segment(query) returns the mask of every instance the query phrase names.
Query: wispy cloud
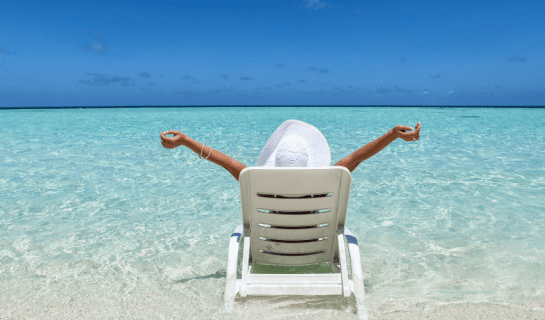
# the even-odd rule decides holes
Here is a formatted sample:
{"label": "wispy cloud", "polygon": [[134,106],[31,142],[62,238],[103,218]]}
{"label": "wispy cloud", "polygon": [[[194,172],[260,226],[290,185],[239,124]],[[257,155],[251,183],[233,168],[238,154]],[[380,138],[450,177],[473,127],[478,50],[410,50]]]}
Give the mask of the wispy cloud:
{"label": "wispy cloud", "polygon": [[0,54],[9,54],[13,53],[7,46],[0,44]]}
{"label": "wispy cloud", "polygon": [[329,70],[324,68],[320,69],[318,69],[314,66],[311,66],[309,69],[309,71],[316,72],[323,74],[331,72]]}
{"label": "wispy cloud", "polygon": [[306,95],[314,95],[318,94],[325,93],[325,90],[321,89],[323,90],[313,91],[302,91],[298,92],[299,94]]}
{"label": "wispy cloud", "polygon": [[219,77],[226,80],[229,79],[229,76],[225,74],[220,74]]}
{"label": "wispy cloud", "polygon": [[430,78],[435,79],[440,78],[441,76],[441,74],[437,73],[430,75]]}
{"label": "wispy cloud", "polygon": [[244,76],[239,79],[241,80],[254,80],[252,78],[245,76]]}
{"label": "wispy cloud", "polygon": [[134,83],[130,83],[131,79],[131,78],[127,77],[115,76],[109,76],[105,74],[87,73],[85,74],[93,79],[89,80],[79,80],[79,84],[97,85],[99,86],[119,83],[120,85],[125,86],[134,85]]}
{"label": "wispy cloud", "polygon": [[88,33],[91,35],[93,39],[92,43],[85,42],[83,46],[85,51],[91,51],[102,54],[106,52],[106,47],[107,43],[106,39],[102,33],[103,32],[99,29],[93,29]]}
{"label": "wispy cloud", "polygon": [[364,7],[357,7],[349,8],[339,4],[329,2],[325,2],[321,0],[304,0],[300,1],[295,1],[291,4],[300,9],[303,9],[308,11],[329,10],[331,14],[339,13],[339,11],[343,11],[352,15],[355,15],[355,17],[358,17],[360,13],[364,11]]}
{"label": "wispy cloud", "polygon": [[143,78],[151,78],[151,74],[147,72],[142,72],[138,74]]}
{"label": "wispy cloud", "polygon": [[378,88],[373,91],[376,93],[385,93],[390,92],[390,90],[386,88]]}
{"label": "wispy cloud", "polygon": [[397,85],[396,88],[394,91],[400,95],[402,95],[411,94],[413,91],[414,90],[402,88],[397,88]]}
{"label": "wispy cloud", "polygon": [[527,61],[527,59],[525,58],[520,58],[516,56],[515,57],[507,59],[506,61],[509,62],[521,62],[523,63]]}
{"label": "wispy cloud", "polygon": [[198,81],[197,79],[188,74],[184,75],[186,76],[181,77],[182,80],[191,82],[192,83],[197,83]]}
{"label": "wispy cloud", "polygon": [[331,7],[332,5],[319,0],[305,0],[301,2],[301,7],[303,7],[306,9],[315,10],[326,9]]}

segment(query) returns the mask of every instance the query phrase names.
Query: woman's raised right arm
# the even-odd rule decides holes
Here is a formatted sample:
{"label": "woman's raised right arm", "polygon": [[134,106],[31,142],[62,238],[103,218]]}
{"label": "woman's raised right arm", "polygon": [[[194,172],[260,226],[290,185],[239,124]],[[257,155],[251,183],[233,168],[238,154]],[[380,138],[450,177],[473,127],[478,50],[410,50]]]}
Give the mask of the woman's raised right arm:
{"label": "woman's raised right arm", "polygon": [[[192,139],[179,131],[170,130],[164,133],[161,132],[161,140],[164,147],[168,149],[172,149],[182,145],[190,149],[210,161],[221,166],[230,172],[233,176],[238,181],[240,173],[246,166],[240,162],[208,146],[204,146],[203,144]],[[166,134],[173,134],[175,137],[167,137]]]}

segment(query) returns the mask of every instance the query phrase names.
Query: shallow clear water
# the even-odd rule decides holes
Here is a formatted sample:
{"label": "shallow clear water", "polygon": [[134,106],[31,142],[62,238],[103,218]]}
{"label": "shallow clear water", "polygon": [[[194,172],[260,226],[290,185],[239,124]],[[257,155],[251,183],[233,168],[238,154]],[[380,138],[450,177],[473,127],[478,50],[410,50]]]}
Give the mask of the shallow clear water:
{"label": "shallow clear water", "polygon": [[[316,126],[329,141],[333,164],[360,147],[382,135],[397,124],[415,126],[419,120],[423,124],[419,142],[397,140],[354,170],[346,225],[359,237],[367,305],[371,318],[398,311],[427,310],[444,304],[491,303],[537,311],[545,311],[545,140],[542,130],[545,124],[545,109],[311,108],[277,108],[0,110],[0,292],[0,314],[14,317],[51,312],[74,305],[91,309],[96,317],[145,314],[144,310],[156,310],[155,315],[229,318],[221,312],[229,235],[241,221],[238,182],[223,168],[203,160],[184,146],[170,151],[161,147],[159,133],[173,128],[250,166],[256,165],[260,150],[277,126],[287,119],[298,119]],[[282,298],[239,299],[237,307],[247,315],[267,307],[271,315],[284,310]],[[351,302],[338,298],[295,301],[308,313],[350,309]],[[45,303],[40,311],[17,308],[31,299]],[[92,306],[104,306],[107,314]],[[56,316],[69,317],[70,312]]]}

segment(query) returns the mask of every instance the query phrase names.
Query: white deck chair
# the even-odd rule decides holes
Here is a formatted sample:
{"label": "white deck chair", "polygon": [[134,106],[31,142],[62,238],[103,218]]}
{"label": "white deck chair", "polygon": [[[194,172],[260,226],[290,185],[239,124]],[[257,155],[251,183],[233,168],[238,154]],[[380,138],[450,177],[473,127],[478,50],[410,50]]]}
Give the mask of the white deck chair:
{"label": "white deck chair", "polygon": [[[229,247],[225,294],[226,309],[231,310],[237,292],[242,297],[249,295],[343,295],[348,298],[354,292],[360,317],[367,318],[367,313],[364,306],[364,290],[359,249],[356,237],[344,226],[351,183],[350,171],[343,167],[306,168],[278,168],[248,167],[242,171],[239,178],[243,220],[243,224],[237,227],[231,237]],[[260,274],[252,273],[253,264],[288,266],[299,266],[331,262],[336,273],[310,274]],[[239,242],[243,234],[243,250],[241,279],[237,279]],[[347,241],[351,260],[352,278],[348,278],[344,237]]]}

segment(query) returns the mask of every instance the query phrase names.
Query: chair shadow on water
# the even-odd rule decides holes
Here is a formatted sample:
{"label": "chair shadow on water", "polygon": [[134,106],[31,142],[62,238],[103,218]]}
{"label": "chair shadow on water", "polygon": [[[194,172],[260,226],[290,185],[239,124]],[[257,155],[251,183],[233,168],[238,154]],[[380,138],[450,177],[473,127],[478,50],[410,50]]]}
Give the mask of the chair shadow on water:
{"label": "chair shadow on water", "polygon": [[212,278],[219,279],[224,279],[226,276],[226,271],[217,271],[216,273],[212,274],[204,275],[191,278],[181,279],[173,281],[173,283],[179,284],[177,283],[184,283],[193,280],[197,280],[214,279]]}
{"label": "chair shadow on water", "polygon": [[331,296],[246,296],[248,297],[238,299],[236,303],[239,305],[255,302],[261,304],[260,302],[266,303],[271,306],[271,310],[295,310],[318,311],[335,311],[348,312],[354,315],[358,314],[355,305],[356,303],[354,295],[347,299],[341,296],[333,295]]}

